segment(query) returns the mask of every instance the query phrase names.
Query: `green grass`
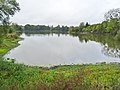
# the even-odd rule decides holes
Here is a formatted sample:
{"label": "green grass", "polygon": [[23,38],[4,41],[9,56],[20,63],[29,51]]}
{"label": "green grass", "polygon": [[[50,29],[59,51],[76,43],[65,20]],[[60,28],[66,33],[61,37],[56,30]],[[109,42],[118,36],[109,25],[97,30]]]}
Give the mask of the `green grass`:
{"label": "green grass", "polygon": [[0,53],[2,53],[7,52],[7,49],[1,48],[0,49]]}
{"label": "green grass", "polygon": [[103,64],[99,64],[91,65],[93,64],[83,65],[79,65],[63,66],[59,66],[53,69],[49,69],[41,68],[37,67],[27,66],[23,64],[16,64],[12,61],[14,60],[0,60],[0,90],[120,90],[120,65],[119,63]]}
{"label": "green grass", "polygon": [[11,49],[17,46],[18,44],[18,40],[19,42],[20,38],[16,39],[12,38],[4,38],[4,40],[2,44],[0,46],[0,57],[1,57],[5,54]]}

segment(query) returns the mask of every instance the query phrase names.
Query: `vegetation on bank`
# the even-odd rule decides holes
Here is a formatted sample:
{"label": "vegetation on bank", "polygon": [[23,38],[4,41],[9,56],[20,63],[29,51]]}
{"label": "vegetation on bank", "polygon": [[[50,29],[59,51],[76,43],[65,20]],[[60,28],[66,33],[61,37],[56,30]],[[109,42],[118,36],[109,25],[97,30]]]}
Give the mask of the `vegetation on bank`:
{"label": "vegetation on bank", "polygon": [[24,27],[24,31],[25,33],[34,32],[39,32],[37,33],[41,32],[45,32],[56,33],[67,33],[69,31],[69,27],[67,26],[61,26],[59,25],[55,27],[51,26],[39,25],[34,25],[26,24]]}
{"label": "vegetation on bank", "polygon": [[0,90],[79,90],[119,90],[120,88],[120,64],[118,63],[112,63],[108,64],[104,63],[92,65],[93,64],[79,65],[71,65],[59,66],[52,68],[51,69],[27,66],[22,64],[16,64],[15,65],[14,60],[2,60],[1,58],[0,63]]}
{"label": "vegetation on bank", "polygon": [[[0,0],[0,49],[3,47],[10,46],[8,45],[4,45],[4,42],[8,42],[6,41],[12,39],[17,39],[19,37],[17,33],[15,33],[19,30],[20,30],[21,27],[18,25],[10,22],[10,17],[12,17],[16,12],[20,10],[19,3],[16,2],[16,0]],[[3,51],[7,51],[5,50],[0,50],[2,52]]]}
{"label": "vegetation on bank", "polygon": [[18,45],[18,41],[22,38],[18,37],[20,36],[19,30],[20,32],[22,30],[20,26],[16,24],[13,23],[9,25],[0,25],[0,57],[1,57],[5,54],[11,49],[17,46]]}
{"label": "vegetation on bank", "polygon": [[109,10],[107,13],[106,12],[104,16],[106,20],[101,23],[95,24],[90,25],[87,21],[86,25],[84,22],[81,22],[79,26],[75,27],[73,26],[69,28],[71,34],[72,33],[84,33],[82,34],[88,33],[86,34],[90,33],[101,34],[107,34],[105,33],[113,35],[115,40],[116,40],[120,41],[120,8],[115,9]]}
{"label": "vegetation on bank", "polygon": [[1,45],[0,43],[0,57],[1,57],[5,54],[11,49],[17,46],[18,44],[19,46],[18,41],[21,39],[18,37],[16,38],[4,38],[3,42],[2,43]]}
{"label": "vegetation on bank", "polygon": [[113,19],[112,19],[108,21],[103,21],[103,22],[98,24],[88,25],[86,23],[86,25],[83,23],[81,23],[79,27],[70,27],[70,33],[85,33],[89,34],[87,33],[100,34],[110,34],[116,37],[116,38],[114,39],[119,40],[119,34],[118,36],[120,29],[120,19],[115,18]]}

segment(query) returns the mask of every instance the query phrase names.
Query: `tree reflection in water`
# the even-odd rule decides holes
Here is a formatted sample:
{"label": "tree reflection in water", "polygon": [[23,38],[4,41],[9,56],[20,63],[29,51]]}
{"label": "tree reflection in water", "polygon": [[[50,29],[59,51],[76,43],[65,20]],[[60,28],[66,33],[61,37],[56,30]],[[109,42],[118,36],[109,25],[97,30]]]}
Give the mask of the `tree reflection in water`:
{"label": "tree reflection in water", "polygon": [[104,53],[104,55],[111,57],[120,58],[120,49],[117,49],[106,46],[104,46],[102,50],[102,53]]}
{"label": "tree reflection in water", "polygon": [[[114,36],[109,35],[105,35],[93,34],[95,35],[91,34],[79,34],[79,35],[75,33],[73,34],[69,34],[74,37],[78,37],[80,42],[83,43],[83,42],[87,43],[89,41],[94,41],[99,43],[103,45],[103,47],[101,51],[103,54],[109,57],[111,57],[120,58],[120,42],[115,40],[114,37]],[[50,35],[54,34],[54,33],[59,35],[58,36],[62,35],[60,34],[68,35],[68,33],[63,33],[55,32],[53,33],[52,31],[52,33],[47,31],[45,32],[39,32],[39,35],[43,35],[44,34],[49,36]],[[37,32],[25,32],[25,34],[29,36],[36,33]]]}
{"label": "tree reflection in water", "polygon": [[72,36],[78,36],[79,37],[79,41],[82,42],[86,42],[87,43],[89,41],[93,41],[101,43],[103,46],[102,50],[101,51],[103,54],[109,57],[120,58],[120,42],[115,40],[114,40],[113,36],[109,35],[90,35],[92,34],[88,35],[82,35],[84,34],[80,35],[75,35],[75,34]]}

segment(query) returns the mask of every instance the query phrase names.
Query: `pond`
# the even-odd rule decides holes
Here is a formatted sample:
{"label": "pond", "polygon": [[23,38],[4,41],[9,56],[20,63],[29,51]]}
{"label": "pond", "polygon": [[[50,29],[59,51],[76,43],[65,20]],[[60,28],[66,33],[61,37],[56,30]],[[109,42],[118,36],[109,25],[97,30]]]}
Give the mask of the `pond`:
{"label": "pond", "polygon": [[4,57],[7,58],[11,58],[16,59],[16,62],[19,63],[23,63],[27,65],[40,66],[63,65],[80,64],[85,64],[103,62],[120,62],[120,43],[114,40],[111,36],[107,36],[89,35],[79,35],[61,34],[49,34],[51,33],[46,34],[42,33],[38,34],[26,34],[24,33],[20,36],[25,39],[19,42],[20,45],[17,47],[8,52]]}

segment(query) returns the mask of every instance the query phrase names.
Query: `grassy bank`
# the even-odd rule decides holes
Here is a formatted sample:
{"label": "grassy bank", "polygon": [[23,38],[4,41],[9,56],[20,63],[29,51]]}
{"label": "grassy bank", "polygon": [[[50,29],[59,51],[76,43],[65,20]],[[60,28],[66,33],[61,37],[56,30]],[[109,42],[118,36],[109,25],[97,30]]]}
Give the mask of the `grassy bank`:
{"label": "grassy bank", "polygon": [[18,42],[20,39],[20,38],[15,39],[17,38],[7,38],[5,37],[2,44],[0,44],[0,57],[1,57],[5,54],[11,49],[19,45]]}
{"label": "grassy bank", "polygon": [[98,64],[92,65],[93,64],[85,65],[81,65],[63,66],[59,66],[55,68],[51,69],[47,69],[36,67],[27,66],[22,64],[16,64],[12,61],[14,60],[0,60],[0,90],[120,90],[120,64],[118,63],[105,64],[105,63]]}
{"label": "grassy bank", "polygon": [[[5,60],[2,58],[0,58],[0,90],[120,90],[120,64],[118,63],[108,63],[110,64],[102,63],[93,65],[91,64],[82,65],[58,66],[50,69],[37,67],[28,66],[23,64],[18,64],[14,63],[14,60]],[[1,56],[8,52],[10,49],[18,45],[18,43],[19,39],[5,38],[0,48],[0,52]]]}

